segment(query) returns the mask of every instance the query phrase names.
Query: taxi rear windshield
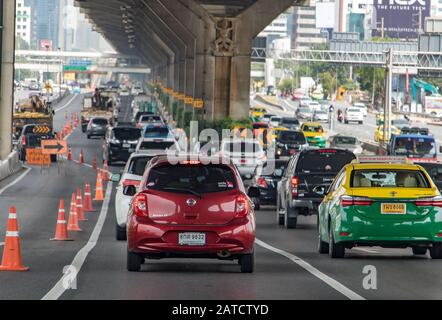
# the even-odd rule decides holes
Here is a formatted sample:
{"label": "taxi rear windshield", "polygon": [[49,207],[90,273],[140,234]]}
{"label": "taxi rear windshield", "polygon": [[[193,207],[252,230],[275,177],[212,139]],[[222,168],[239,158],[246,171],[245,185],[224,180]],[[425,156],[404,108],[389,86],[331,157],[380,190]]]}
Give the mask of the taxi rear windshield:
{"label": "taxi rear windshield", "polygon": [[310,132],[323,133],[323,128],[319,126],[312,126],[306,125],[303,127],[303,131]]}
{"label": "taxi rear windshield", "polygon": [[146,186],[150,189],[175,193],[196,193],[201,194],[228,191],[236,189],[236,181],[234,173],[230,168],[224,165],[174,165],[169,164],[156,167],[151,169]]}
{"label": "taxi rear windshield", "polygon": [[420,171],[398,170],[355,170],[352,174],[351,182],[350,186],[353,188],[430,188],[430,184],[423,173]]}

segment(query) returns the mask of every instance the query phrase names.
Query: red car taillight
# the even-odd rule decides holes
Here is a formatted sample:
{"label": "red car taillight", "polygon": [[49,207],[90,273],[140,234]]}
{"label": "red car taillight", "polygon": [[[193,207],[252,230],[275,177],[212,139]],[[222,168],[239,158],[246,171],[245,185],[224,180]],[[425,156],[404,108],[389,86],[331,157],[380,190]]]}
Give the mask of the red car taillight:
{"label": "red car taillight", "polygon": [[122,182],[123,187],[132,186],[139,186],[140,182],[139,180],[138,180],[127,179]]}
{"label": "red car taillight", "polygon": [[26,136],[23,135],[22,138],[22,146],[26,146]]}
{"label": "red car taillight", "polygon": [[262,178],[258,178],[257,182],[258,186],[264,188],[268,188],[268,185],[266,179],[261,177]]}
{"label": "red car taillight", "polygon": [[298,196],[298,192],[299,178],[297,177],[293,177],[291,180],[292,192],[292,196],[293,198],[297,198]]}
{"label": "red car taillight", "polygon": [[342,196],[340,200],[340,204],[342,207],[357,206],[370,206],[373,204],[373,200],[369,199],[370,198],[360,197]]}
{"label": "red car taillight", "polygon": [[437,197],[420,199],[414,202],[417,207],[427,207],[425,206],[432,207],[438,207],[442,208],[442,197],[438,196]]}
{"label": "red car taillight", "polygon": [[243,196],[242,194],[237,197],[236,202],[235,218],[245,218],[249,213],[249,203],[248,199],[244,194]]}
{"label": "red car taillight", "polygon": [[144,217],[142,218],[148,217],[147,200],[147,196],[146,194],[140,193],[133,199],[133,207],[135,215],[139,217]]}

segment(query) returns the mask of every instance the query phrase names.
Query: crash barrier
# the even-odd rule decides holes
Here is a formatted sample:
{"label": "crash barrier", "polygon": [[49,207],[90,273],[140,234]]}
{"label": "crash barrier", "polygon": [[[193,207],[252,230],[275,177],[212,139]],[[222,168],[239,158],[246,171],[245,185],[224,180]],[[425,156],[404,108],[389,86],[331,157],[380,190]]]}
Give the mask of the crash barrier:
{"label": "crash barrier", "polygon": [[19,160],[18,152],[17,151],[13,151],[8,157],[8,158],[0,162],[0,181],[1,181],[12,175],[16,173],[22,168],[22,164]]}
{"label": "crash barrier", "polygon": [[256,101],[272,106],[277,108],[281,110],[281,111],[285,111],[283,107],[282,107],[278,104],[276,104],[272,102],[258,94],[257,94],[255,98]]}

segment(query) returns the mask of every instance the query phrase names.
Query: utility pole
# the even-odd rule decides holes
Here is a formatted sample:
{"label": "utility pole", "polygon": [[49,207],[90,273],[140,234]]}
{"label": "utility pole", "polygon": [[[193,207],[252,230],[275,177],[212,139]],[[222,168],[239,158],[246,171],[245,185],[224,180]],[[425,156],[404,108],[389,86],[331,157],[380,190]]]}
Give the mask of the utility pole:
{"label": "utility pole", "polygon": [[385,144],[387,144],[387,140],[390,139],[391,133],[391,92],[392,88],[393,56],[393,51],[390,47],[386,52],[386,73],[385,90],[384,113],[383,139]]}
{"label": "utility pole", "polygon": [[382,17],[381,20],[381,37],[383,40],[384,36],[384,17]]}
{"label": "utility pole", "polygon": [[372,91],[372,104],[374,108],[375,102],[375,98],[376,82],[376,67],[373,67],[373,74]]}

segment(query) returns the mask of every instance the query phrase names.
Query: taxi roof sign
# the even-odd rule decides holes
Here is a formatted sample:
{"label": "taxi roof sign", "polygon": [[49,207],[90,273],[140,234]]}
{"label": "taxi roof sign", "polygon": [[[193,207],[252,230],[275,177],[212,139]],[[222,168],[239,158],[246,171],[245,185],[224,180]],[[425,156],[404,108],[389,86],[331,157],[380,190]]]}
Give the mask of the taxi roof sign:
{"label": "taxi roof sign", "polygon": [[355,160],[351,163],[361,163],[359,164],[366,163],[379,163],[398,164],[405,164],[410,163],[409,159],[407,157],[403,156],[360,156]]}

